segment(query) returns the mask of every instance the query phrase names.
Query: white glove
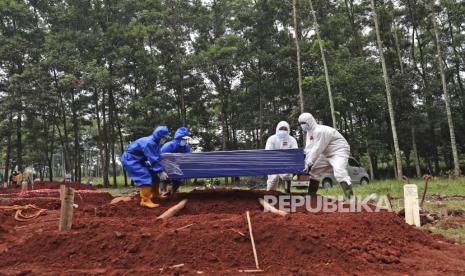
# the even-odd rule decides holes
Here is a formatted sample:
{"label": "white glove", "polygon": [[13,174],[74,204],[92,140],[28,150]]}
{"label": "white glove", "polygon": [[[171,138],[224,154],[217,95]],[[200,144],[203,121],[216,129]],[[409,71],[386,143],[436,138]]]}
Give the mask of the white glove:
{"label": "white glove", "polygon": [[163,173],[162,171],[159,175],[160,180],[162,181],[166,181],[168,178],[168,177],[167,173],[163,171]]}

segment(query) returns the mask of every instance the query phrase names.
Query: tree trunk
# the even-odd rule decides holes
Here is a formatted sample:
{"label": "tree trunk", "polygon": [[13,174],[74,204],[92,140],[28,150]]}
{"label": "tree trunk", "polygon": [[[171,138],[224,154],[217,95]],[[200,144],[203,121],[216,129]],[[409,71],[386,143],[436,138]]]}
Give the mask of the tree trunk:
{"label": "tree trunk", "polygon": [[402,75],[404,74],[404,69],[403,65],[401,52],[400,47],[400,45],[397,33],[397,28],[395,24],[392,25],[394,25],[393,28],[395,42],[396,50],[398,58],[400,70]]}
{"label": "tree trunk", "polygon": [[59,86],[59,82],[56,73],[55,69],[53,72],[55,88],[57,89],[60,103],[60,108],[61,116],[63,127],[63,131],[62,142],[64,154],[64,168],[65,172],[68,172],[70,168],[69,165],[69,153],[68,144],[69,146],[68,139],[68,131],[66,117],[66,109],[64,101],[64,96],[62,90]]}
{"label": "tree trunk", "polygon": [[316,14],[313,7],[312,0],[309,0],[312,16],[313,14],[313,23],[315,32],[317,36],[317,38],[319,45],[321,56],[324,68],[325,77],[328,95],[329,99],[331,115],[332,120],[332,124],[334,128],[337,128],[334,103],[332,95],[331,87],[328,70],[326,60],[323,42],[322,41],[320,36],[319,27],[317,20]]}
{"label": "tree trunk", "polygon": [[402,172],[402,165],[400,149],[397,134],[394,111],[392,102],[391,91],[390,85],[385,62],[384,58],[383,47],[379,31],[377,13],[375,7],[374,0],[371,0],[371,4],[373,13],[373,18],[374,22],[379,54],[381,62],[383,72],[383,76],[385,84],[387,100],[392,132],[394,145],[396,165],[397,171],[397,178],[401,180],[403,175]]}
{"label": "tree trunk", "polygon": [[115,129],[115,104],[114,99],[113,90],[114,89],[110,88],[109,93],[109,114],[110,132],[110,136],[111,136],[109,141],[111,144],[111,150],[112,168],[113,184],[116,189],[117,186],[116,163],[115,150],[115,136],[116,138]]}
{"label": "tree trunk", "polygon": [[[105,161],[104,155],[106,155],[105,146],[102,137],[104,136],[101,124],[100,112],[99,103],[99,98],[98,93],[96,88],[94,93],[96,112],[97,125],[98,135],[97,144],[99,149],[99,153],[101,162],[99,162],[99,159],[97,155],[97,164],[96,177],[99,177],[99,171],[102,171],[99,167],[101,164],[98,163],[105,163],[104,159]],[[105,173],[105,164],[103,164],[103,174],[104,186],[109,187],[108,171],[107,169]]]}
{"label": "tree trunk", "polygon": [[456,177],[460,176],[460,163],[459,163],[457,147],[453,121],[452,116],[449,97],[447,89],[447,85],[445,75],[441,49],[438,31],[437,30],[437,24],[433,9],[431,11],[431,18],[433,25],[433,29],[435,36],[437,53],[437,57],[441,78],[442,86],[446,108],[447,119],[449,127],[450,139],[453,158],[454,164],[454,173]]}
{"label": "tree trunk", "polygon": [[369,163],[370,177],[371,180],[374,180],[375,178],[375,176],[373,168],[373,161],[371,157],[371,154],[369,149],[369,145],[368,138],[366,138],[366,139],[367,155]]}
{"label": "tree trunk", "polygon": [[451,39],[451,46],[453,50],[454,54],[454,58],[455,72],[460,92],[460,96],[457,98],[461,99],[460,101],[462,109],[462,117],[465,122],[465,89],[463,84],[461,75],[460,70],[460,60],[461,58],[455,46],[455,38],[453,32],[454,32],[452,24],[450,20],[449,11],[448,13],[448,19],[449,31]]}
{"label": "tree trunk", "polygon": [[[439,161],[436,136],[434,115],[432,111],[433,107],[433,99],[429,89],[430,86],[426,74],[426,70],[424,54],[423,50],[422,41],[417,29],[416,24],[416,20],[413,13],[410,1],[407,1],[407,5],[412,25],[412,33],[411,52],[414,68],[418,73],[422,79],[424,87],[425,100],[426,106],[426,111],[431,141],[431,147],[435,169],[434,170],[435,174],[439,173]],[[418,48],[420,56],[420,62],[421,70],[418,68],[415,56],[415,36],[418,43]],[[433,174],[431,166],[428,173]]]}
{"label": "tree trunk", "polygon": [[294,26],[295,36],[296,54],[298,74],[298,87],[299,91],[300,109],[301,113],[305,112],[304,111],[304,99],[302,87],[301,62],[300,45],[299,38],[300,38],[299,34],[300,26],[300,20],[298,20],[297,10],[298,0],[293,0],[293,16]]}
{"label": "tree trunk", "polygon": [[184,90],[184,82],[183,84],[184,77],[182,65],[181,63],[180,66],[179,74],[180,80],[180,91],[181,109],[181,117],[182,125],[185,126],[186,126],[186,116],[187,118],[186,111],[185,99]]}
{"label": "tree trunk", "polygon": [[262,92],[261,77],[262,79],[261,70],[261,64],[259,60],[258,63],[258,70],[257,83],[259,102],[259,124],[260,132],[259,141],[260,145],[259,148],[263,148],[264,147],[263,140],[263,99]]}
{"label": "tree trunk", "polygon": [[102,92],[102,107],[103,133],[104,159],[102,160],[103,164],[103,169],[104,187],[108,187],[110,186],[109,179],[109,165],[110,161],[109,142],[108,127],[106,111],[106,97],[105,89],[103,89]]}
{"label": "tree trunk", "polygon": [[21,134],[22,128],[22,112],[20,109],[18,112],[18,117],[16,123],[16,131],[17,139],[16,143],[17,149],[17,159],[16,166],[17,166],[19,171],[21,171],[23,170],[22,166],[23,161],[22,156],[22,132]]}
{"label": "tree trunk", "polygon": [[[115,117],[117,125],[119,138],[121,153],[121,155],[124,151],[125,150],[124,145],[122,131],[122,127],[120,119],[119,121],[118,112],[116,108],[116,110]],[[127,175],[125,170],[123,166],[122,168],[124,177],[124,186],[128,187]]]}
{"label": "tree trunk", "polygon": [[10,165],[12,142],[12,131],[11,131],[13,127],[13,117],[11,113],[8,116],[8,129],[6,156],[5,160],[4,177],[5,181],[7,181],[8,183],[9,177]]}
{"label": "tree trunk", "polygon": [[412,123],[411,131],[412,139],[412,146],[414,157],[415,166],[416,174],[417,178],[421,178],[421,172],[419,160],[417,148],[415,132],[415,128]]}
{"label": "tree trunk", "polygon": [[72,177],[74,182],[81,182],[81,175],[80,171],[81,163],[80,153],[79,134],[79,126],[77,110],[76,102],[74,98],[74,90],[73,88],[71,97],[72,105],[72,119],[73,123],[74,145],[74,158],[73,156],[74,164],[74,172]]}

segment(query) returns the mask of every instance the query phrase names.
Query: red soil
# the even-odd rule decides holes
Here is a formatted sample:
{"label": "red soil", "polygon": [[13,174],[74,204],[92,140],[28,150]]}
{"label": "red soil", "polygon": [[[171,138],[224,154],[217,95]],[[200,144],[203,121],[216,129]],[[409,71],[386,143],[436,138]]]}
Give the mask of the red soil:
{"label": "red soil", "polygon": [[[11,216],[0,212],[0,274],[32,273],[37,274],[117,274],[128,275],[138,273],[143,275],[164,274],[196,274],[200,271],[207,275],[237,275],[241,269],[255,269],[245,214],[250,209],[260,268],[265,270],[264,274],[333,274],[337,275],[356,274],[465,274],[465,246],[456,244],[437,235],[422,231],[406,224],[396,214],[387,212],[373,213],[308,213],[301,211],[285,218],[261,211],[257,199],[264,195],[261,191],[216,191],[200,191],[179,195],[177,199],[163,202],[160,208],[148,209],[139,207],[138,198],[112,206],[108,204],[111,197],[104,193],[100,194],[102,202],[99,207],[93,207],[95,202],[76,208],[72,231],[58,232],[58,210],[53,210],[33,221],[22,223],[14,221]],[[166,221],[154,221],[157,216],[182,198],[190,199],[185,208],[176,216]],[[169,267],[178,264],[185,264],[177,269]],[[175,230],[190,224],[194,225],[180,230]]]}

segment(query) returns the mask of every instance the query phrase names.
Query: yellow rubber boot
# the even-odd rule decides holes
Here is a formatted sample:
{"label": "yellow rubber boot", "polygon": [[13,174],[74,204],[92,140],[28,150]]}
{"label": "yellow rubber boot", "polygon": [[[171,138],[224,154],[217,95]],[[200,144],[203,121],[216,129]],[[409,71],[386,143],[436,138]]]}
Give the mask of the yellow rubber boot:
{"label": "yellow rubber boot", "polygon": [[153,208],[159,207],[159,204],[156,204],[152,202],[152,187],[150,186],[142,186],[140,189],[140,194],[141,200],[140,205],[144,207]]}

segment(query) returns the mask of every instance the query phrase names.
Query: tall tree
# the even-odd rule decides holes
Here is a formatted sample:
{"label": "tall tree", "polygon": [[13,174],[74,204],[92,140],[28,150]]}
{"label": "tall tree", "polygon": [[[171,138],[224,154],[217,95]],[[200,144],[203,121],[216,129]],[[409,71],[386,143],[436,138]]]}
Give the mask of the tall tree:
{"label": "tall tree", "polygon": [[387,71],[386,64],[384,57],[383,45],[381,39],[378,23],[378,18],[375,5],[374,0],[371,0],[371,5],[373,16],[373,21],[374,21],[376,37],[378,50],[383,73],[383,77],[385,85],[388,108],[391,126],[391,130],[393,139],[395,155],[397,173],[397,177],[401,180],[403,175],[401,155],[397,133],[394,110],[392,100],[390,83],[389,78]]}
{"label": "tall tree", "polygon": [[302,88],[302,76],[301,61],[300,40],[300,18],[298,8],[298,1],[300,0],[293,0],[293,9],[294,31],[294,36],[296,51],[296,57],[298,76],[298,83],[299,97],[300,111],[304,113],[305,107],[305,103]]}
{"label": "tall tree", "polygon": [[309,0],[310,7],[313,19],[313,25],[317,38],[319,45],[321,56],[322,61],[324,69],[326,84],[328,95],[330,106],[332,125],[335,128],[337,128],[337,123],[335,114],[335,110],[333,97],[332,95],[330,79],[325,55],[324,45],[320,35],[319,26],[317,20],[316,14],[314,9],[313,6],[312,0]]}
{"label": "tall tree", "polygon": [[450,141],[454,163],[454,173],[456,177],[460,176],[460,165],[458,155],[455,133],[450,103],[449,96],[447,88],[446,76],[445,76],[443,60],[441,48],[441,43],[439,37],[437,24],[435,15],[433,5],[431,5],[431,18],[433,25],[433,30],[435,38],[437,54],[437,58],[439,70],[441,78],[442,87],[446,109],[447,120],[449,128]]}

